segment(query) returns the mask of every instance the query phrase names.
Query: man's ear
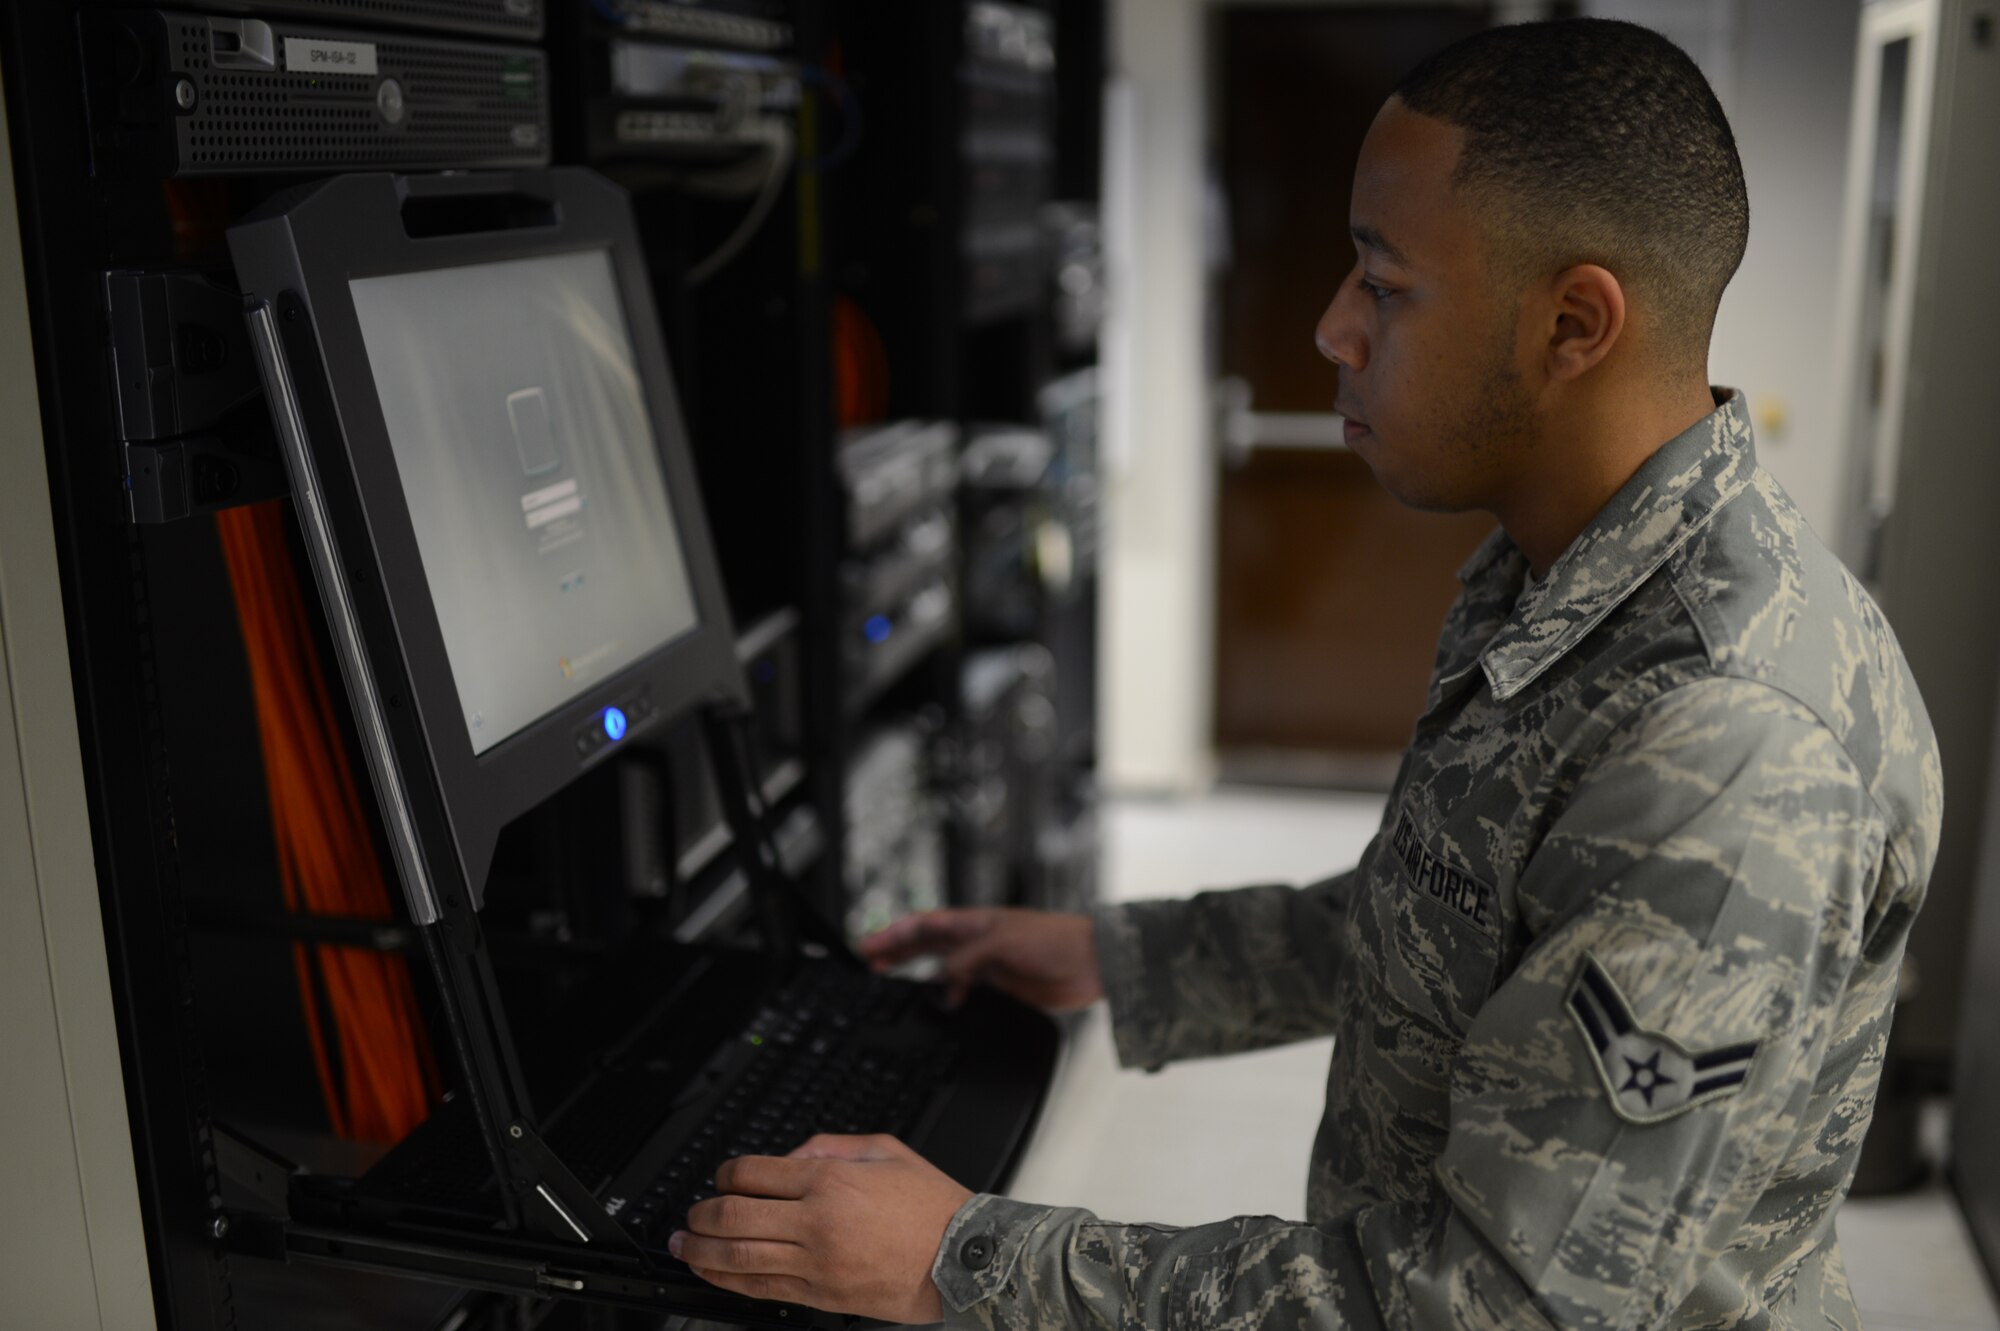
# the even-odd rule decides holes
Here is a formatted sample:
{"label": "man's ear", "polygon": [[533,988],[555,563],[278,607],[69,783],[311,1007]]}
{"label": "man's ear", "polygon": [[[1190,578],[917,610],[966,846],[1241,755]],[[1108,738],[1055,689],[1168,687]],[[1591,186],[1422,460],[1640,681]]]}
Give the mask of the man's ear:
{"label": "man's ear", "polygon": [[1623,334],[1627,313],[1625,297],[1618,279],[1608,270],[1596,264],[1577,264],[1556,275],[1552,288],[1556,318],[1545,353],[1546,371],[1551,379],[1565,381],[1577,380],[1602,361]]}

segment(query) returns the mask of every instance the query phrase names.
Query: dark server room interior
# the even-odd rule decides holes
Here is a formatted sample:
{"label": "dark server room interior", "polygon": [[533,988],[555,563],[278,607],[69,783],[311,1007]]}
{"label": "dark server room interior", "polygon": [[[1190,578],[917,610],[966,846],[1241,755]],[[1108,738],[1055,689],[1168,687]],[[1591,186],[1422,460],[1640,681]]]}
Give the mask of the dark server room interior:
{"label": "dark server room interior", "polygon": [[[0,4],[0,402],[0,1178],[0,1330],[671,1331],[882,1324],[1394,1325],[1399,1300],[1497,1324],[1631,1325],[1804,1324],[2000,1331],[2000,1047],[1985,1016],[2000,988],[2000,536],[1990,520],[2000,286],[2000,9],[1974,0],[7,0]],[[1473,159],[1554,96],[1548,144],[1603,116],[1606,160],[1717,126],[1750,222],[1709,334],[1699,425],[1662,429],[1541,561],[1506,507],[1399,490],[1397,428],[1442,430],[1471,392],[1483,434],[1454,463],[1588,488],[1508,452],[1512,378],[1469,376],[1485,308],[1428,274],[1411,116]],[[1865,833],[1827,833],[1824,763],[1704,770],[1763,710],[1664,743],[1612,832],[1565,823],[1622,739],[1566,750],[1625,697],[1571,677],[1668,578],[1705,661],[1753,675],[1823,632],[1841,753],[1880,750]],[[1743,922],[1795,876],[1829,892],[1872,853],[1866,917],[1831,942],[1893,965],[1842,979],[1841,1027],[1795,1059],[1796,1103],[1768,1086],[1791,1030],[1739,1029],[1768,939]],[[1693,80],[1702,116],[1602,104],[1637,64],[1525,77],[1538,32],[1623,33]],[[1713,508],[1778,513],[1737,555],[1783,568],[1767,614],[1725,631],[1729,576],[1701,577]],[[814,1162],[894,1175],[893,1201],[784,1246],[742,1228],[810,1203]],[[910,1291],[849,1299],[756,1266],[842,1253],[856,1286],[914,1233]],[[1633,913],[1572,960],[1550,875]],[[1690,852],[1750,770],[1782,815]],[[1607,345],[1657,335],[1645,280],[1631,281]],[[1449,306],[1428,358],[1396,368],[1390,332]],[[1668,943],[1709,872],[1728,881],[1730,912]],[[1510,681],[1490,648],[1526,621],[1547,656]],[[1522,988],[1565,966],[1562,994],[1507,1029]],[[1894,903],[1887,868],[1907,844],[1936,859]],[[1566,183],[1583,157],[1527,142],[1517,158]],[[1563,269],[1626,270],[1612,243]],[[1496,185],[1454,167],[1454,207]],[[1679,835],[1653,834],[1701,786]]]}
{"label": "dark server room interior", "polygon": [[[576,1086],[640,1056],[581,1015],[657,1005],[681,953],[782,933],[750,879],[775,874],[806,914],[853,938],[914,910],[952,903],[1086,906],[1095,892],[1094,692],[1097,236],[1105,14],[1101,5],[834,5],[792,0],[291,0],[182,11],[68,3],[9,6],[5,70],[24,243],[30,248],[48,438],[104,892],[104,919],[152,1289],[161,1326],[652,1327],[677,1304],[625,1277],[605,1304],[565,1300],[543,1257],[487,1270],[463,1253],[410,1280],[304,1233],[366,1227],[405,1199],[437,1201],[450,1171],[491,1172],[476,1135],[424,1148],[475,1094],[454,1007],[406,898],[257,363],[227,233],[278,198],[337,173],[465,174],[496,197],[442,198],[411,234],[536,227],[540,170],[588,167],[625,192],[754,718],[726,762],[694,713],[662,718],[506,825],[491,855],[478,959],[514,1078],[556,1122]],[[717,770],[744,769],[762,866],[746,866]],[[825,1128],[893,1129],[882,1094],[867,1088],[811,1120]],[[602,1112],[567,1134],[574,1149],[618,1150]],[[600,992],[635,952],[655,993]],[[403,1229],[408,1250],[453,1222],[443,1202]],[[514,1205],[500,1227],[540,1236]]]}

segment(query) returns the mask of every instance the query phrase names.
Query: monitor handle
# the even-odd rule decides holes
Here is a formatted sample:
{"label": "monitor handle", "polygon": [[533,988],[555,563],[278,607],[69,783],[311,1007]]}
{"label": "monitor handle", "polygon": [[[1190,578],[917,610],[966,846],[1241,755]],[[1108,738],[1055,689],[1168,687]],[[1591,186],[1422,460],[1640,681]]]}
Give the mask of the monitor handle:
{"label": "monitor handle", "polygon": [[558,226],[562,218],[555,200],[519,187],[510,172],[509,173],[435,174],[397,176],[396,187],[401,200],[399,215],[405,234],[412,240]]}
{"label": "monitor handle", "polygon": [[768,951],[775,962],[790,963],[809,945],[859,967],[860,963],[842,934],[815,910],[788,876],[774,838],[769,810],[763,806],[761,790],[752,775],[750,732],[755,713],[742,700],[712,700],[700,709],[703,733],[740,867],[747,878],[758,918],[767,935]]}

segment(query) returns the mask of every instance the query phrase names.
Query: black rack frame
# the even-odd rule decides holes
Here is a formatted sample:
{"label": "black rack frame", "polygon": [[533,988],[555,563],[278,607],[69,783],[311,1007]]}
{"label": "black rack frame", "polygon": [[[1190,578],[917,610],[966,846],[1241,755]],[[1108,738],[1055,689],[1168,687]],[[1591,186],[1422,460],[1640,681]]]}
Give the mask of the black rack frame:
{"label": "black rack frame", "polygon": [[[110,270],[212,269],[225,263],[219,230],[170,208],[159,181],[117,176],[100,162],[92,139],[82,13],[99,0],[13,0],[0,15],[0,39],[51,493],[89,816],[152,1287],[161,1326],[205,1328],[235,1325],[232,1258],[274,1252],[270,1221],[219,1205],[234,1137],[218,1119],[193,952],[218,934],[414,949],[421,933],[406,922],[217,915],[213,864],[198,860],[175,802],[191,803],[183,769],[209,770],[172,741],[174,698],[161,653],[172,604],[158,594],[185,546],[131,523],[115,391],[105,351],[102,277]],[[967,387],[951,140],[957,113],[918,115],[928,145],[921,157],[924,244],[875,246],[854,206],[866,190],[859,159],[830,177],[810,165],[829,128],[823,90],[801,110],[801,164],[766,232],[723,279],[691,296],[677,289],[698,229],[670,190],[643,200],[666,336],[680,364],[713,362],[728,308],[757,312],[766,360],[715,378],[716,392],[736,393],[763,368],[780,380],[765,409],[776,428],[758,442],[751,472],[786,479],[770,523],[789,537],[793,572],[732,606],[743,623],[786,602],[799,609],[805,780],[778,813],[809,808],[822,837],[806,891],[821,916],[838,917],[842,903],[844,765],[860,731],[843,709],[840,661],[843,499],[833,464],[832,302],[851,288],[859,265],[908,295],[907,317],[939,335],[898,366],[897,412],[966,421],[982,408]],[[960,5],[904,6],[916,27],[879,52],[874,78],[909,60],[921,107],[955,108]],[[1103,0],[1063,5],[1063,63],[1090,86],[1102,81]],[[826,0],[794,0],[799,58],[823,68],[855,36]],[[956,710],[956,644],[895,691],[894,703]],[[713,463],[736,443],[696,439],[711,512],[736,511],[742,478]],[[234,213],[297,178],[244,179],[181,199]],[[512,1295],[539,1292],[505,1256],[469,1262],[461,1283]],[[1095,177],[1095,148],[1082,169],[1058,161],[1058,188],[1071,197]],[[871,148],[895,164],[887,112],[870,117]],[[567,5],[550,5],[542,41],[556,51]],[[296,1244],[337,1243],[336,1236],[298,1227]],[[1061,105],[1091,107],[1095,92],[1071,87]],[[726,858],[701,875],[716,882],[737,872]],[[226,0],[231,11],[255,9],[257,0]],[[694,421],[698,437],[716,419],[711,412]],[[1092,52],[1088,70],[1068,53]]]}

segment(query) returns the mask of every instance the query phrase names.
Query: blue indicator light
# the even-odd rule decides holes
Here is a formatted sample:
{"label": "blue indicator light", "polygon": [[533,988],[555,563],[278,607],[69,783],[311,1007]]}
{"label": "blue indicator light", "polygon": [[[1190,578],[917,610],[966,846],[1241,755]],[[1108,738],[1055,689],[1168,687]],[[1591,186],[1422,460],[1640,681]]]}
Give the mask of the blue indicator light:
{"label": "blue indicator light", "polygon": [[863,626],[864,635],[871,644],[879,644],[887,640],[891,635],[893,626],[891,621],[886,615],[876,615],[869,618]]}
{"label": "blue indicator light", "polygon": [[602,719],[604,731],[611,741],[616,741],[622,738],[628,727],[627,717],[620,708],[613,706],[605,709]]}

